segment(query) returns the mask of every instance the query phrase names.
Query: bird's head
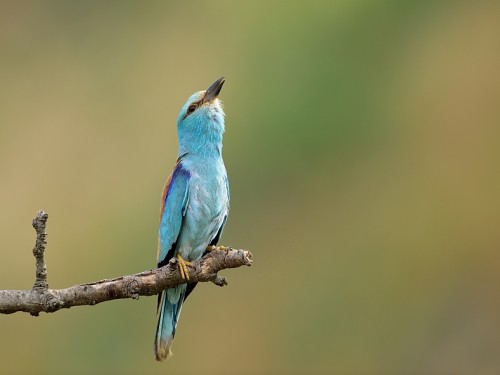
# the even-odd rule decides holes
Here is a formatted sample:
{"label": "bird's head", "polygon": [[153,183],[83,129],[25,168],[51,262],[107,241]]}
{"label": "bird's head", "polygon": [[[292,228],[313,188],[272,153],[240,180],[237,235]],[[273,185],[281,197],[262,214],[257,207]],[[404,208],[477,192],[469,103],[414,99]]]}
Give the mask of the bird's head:
{"label": "bird's head", "polygon": [[224,123],[224,112],[218,96],[225,81],[224,76],[214,82],[207,90],[194,93],[187,101],[182,108],[179,114],[177,122],[179,141],[179,154],[190,153],[202,153],[202,154],[214,152],[220,154],[222,146],[222,136],[225,128]]}

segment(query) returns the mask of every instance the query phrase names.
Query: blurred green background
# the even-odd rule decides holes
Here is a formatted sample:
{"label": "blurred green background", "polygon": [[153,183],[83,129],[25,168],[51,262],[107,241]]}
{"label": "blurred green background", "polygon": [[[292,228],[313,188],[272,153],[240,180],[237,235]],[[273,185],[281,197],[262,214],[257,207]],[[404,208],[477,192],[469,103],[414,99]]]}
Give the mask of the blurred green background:
{"label": "blurred green background", "polygon": [[90,1],[1,2],[0,13],[0,283],[2,289],[30,289],[34,280],[32,217],[39,208],[49,212],[47,257],[50,287],[59,288],[148,269],[155,266],[159,201],[162,185],[176,160],[177,146],[175,122],[180,107],[193,91],[204,89],[222,74],[228,78],[221,95],[227,114],[224,156],[231,183],[231,214],[221,243],[253,251],[254,267],[223,272],[231,282],[225,289],[201,284],[185,306],[174,346],[175,357],[166,363],[155,363],[152,352],[156,298],[117,301],[32,317],[22,313],[0,317],[0,374],[196,374],[500,374],[500,3],[493,1],[329,1],[252,2]]}

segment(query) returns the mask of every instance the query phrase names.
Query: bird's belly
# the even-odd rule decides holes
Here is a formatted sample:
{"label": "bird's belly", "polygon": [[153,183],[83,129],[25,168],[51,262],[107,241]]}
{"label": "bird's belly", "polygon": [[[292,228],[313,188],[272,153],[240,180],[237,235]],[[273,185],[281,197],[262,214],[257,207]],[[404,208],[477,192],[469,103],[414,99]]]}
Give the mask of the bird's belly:
{"label": "bird's belly", "polygon": [[224,219],[227,215],[228,211],[228,202],[229,200],[224,180],[211,184],[194,184],[190,186],[188,207],[179,240],[178,251],[185,260],[194,261],[200,258],[223,224]]}

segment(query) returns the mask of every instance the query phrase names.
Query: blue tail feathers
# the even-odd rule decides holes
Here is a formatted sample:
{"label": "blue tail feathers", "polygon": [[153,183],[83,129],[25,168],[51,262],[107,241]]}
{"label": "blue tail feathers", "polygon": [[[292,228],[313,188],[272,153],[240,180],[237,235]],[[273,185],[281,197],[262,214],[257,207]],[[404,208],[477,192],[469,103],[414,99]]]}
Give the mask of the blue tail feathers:
{"label": "blue tail feathers", "polygon": [[158,312],[158,320],[155,337],[154,350],[156,360],[160,361],[164,361],[172,356],[171,346],[174,338],[177,325],[186,293],[187,284],[183,284],[176,287],[168,289],[161,294]]}

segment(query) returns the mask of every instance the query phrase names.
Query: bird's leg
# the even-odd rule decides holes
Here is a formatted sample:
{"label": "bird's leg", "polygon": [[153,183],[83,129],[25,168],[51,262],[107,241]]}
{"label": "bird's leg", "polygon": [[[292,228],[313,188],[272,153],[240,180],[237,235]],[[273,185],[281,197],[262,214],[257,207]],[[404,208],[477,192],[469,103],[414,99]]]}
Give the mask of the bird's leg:
{"label": "bird's leg", "polygon": [[177,253],[177,257],[179,264],[179,268],[181,275],[184,280],[189,281],[189,275],[188,266],[192,266],[192,263],[184,260],[179,253],[178,255]]}

